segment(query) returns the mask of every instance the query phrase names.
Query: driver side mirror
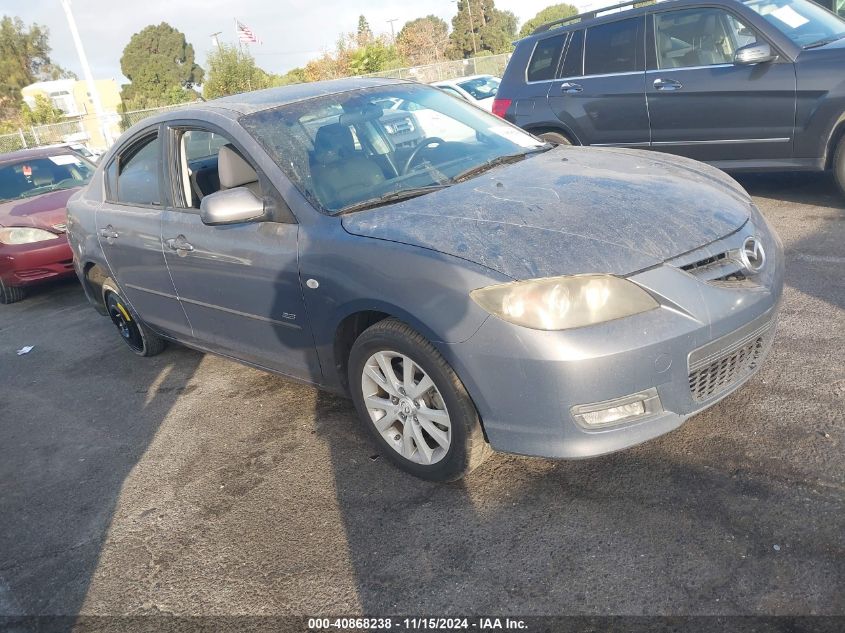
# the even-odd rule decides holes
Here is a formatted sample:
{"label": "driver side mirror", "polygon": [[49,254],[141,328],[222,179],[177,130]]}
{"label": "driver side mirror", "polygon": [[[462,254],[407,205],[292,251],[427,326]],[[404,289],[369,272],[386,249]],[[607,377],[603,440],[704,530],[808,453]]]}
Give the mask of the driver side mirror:
{"label": "driver side mirror", "polygon": [[206,196],[201,200],[200,209],[200,216],[203,223],[207,225],[223,225],[257,221],[266,219],[265,202],[246,187],[237,187],[226,190],[222,190]]}
{"label": "driver side mirror", "polygon": [[764,42],[757,42],[742,47],[736,50],[734,58],[734,64],[741,65],[749,65],[774,61],[778,57],[773,52],[769,44]]}

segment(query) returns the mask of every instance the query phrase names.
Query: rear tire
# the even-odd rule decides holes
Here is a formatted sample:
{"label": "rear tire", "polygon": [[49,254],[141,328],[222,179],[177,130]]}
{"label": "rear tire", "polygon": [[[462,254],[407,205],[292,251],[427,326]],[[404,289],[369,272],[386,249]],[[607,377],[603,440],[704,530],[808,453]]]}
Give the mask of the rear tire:
{"label": "rear tire", "polygon": [[545,132],[537,135],[542,139],[553,144],[558,145],[573,145],[573,142],[565,135],[561,133],[555,132]]}
{"label": "rear tire", "polygon": [[106,279],[102,286],[103,300],[112,321],[118,329],[122,338],[131,351],[139,356],[148,357],[161,353],[166,348],[166,341],[148,328],[138,317],[130,305],[121,295],[116,285],[111,279]]}
{"label": "rear tire", "polygon": [[839,187],[841,192],[845,195],[845,136],[838,142],[834,156],[833,165],[833,171],[836,182]]}
{"label": "rear tire", "polygon": [[23,287],[6,285],[1,279],[0,281],[0,304],[9,304],[17,302],[21,300],[25,297],[25,290]]}
{"label": "rear tire", "polygon": [[389,318],[375,324],[363,332],[353,344],[348,365],[350,391],[359,416],[379,447],[382,454],[403,470],[423,479],[439,482],[453,481],[461,478],[478,466],[492,452],[484,437],[478,412],[460,379],[432,344],[406,324],[394,318]]}

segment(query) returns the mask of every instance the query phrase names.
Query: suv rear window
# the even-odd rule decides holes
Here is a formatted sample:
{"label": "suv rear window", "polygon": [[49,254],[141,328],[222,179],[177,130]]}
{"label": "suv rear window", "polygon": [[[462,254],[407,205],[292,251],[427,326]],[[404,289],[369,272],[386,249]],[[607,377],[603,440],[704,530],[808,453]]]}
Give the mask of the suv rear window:
{"label": "suv rear window", "polygon": [[604,24],[587,29],[584,74],[590,75],[618,73],[642,70],[638,52],[643,46],[638,46],[640,26],[644,19],[637,17]]}
{"label": "suv rear window", "polygon": [[537,42],[527,69],[527,81],[538,81],[554,79],[567,33],[557,36],[544,39]]}

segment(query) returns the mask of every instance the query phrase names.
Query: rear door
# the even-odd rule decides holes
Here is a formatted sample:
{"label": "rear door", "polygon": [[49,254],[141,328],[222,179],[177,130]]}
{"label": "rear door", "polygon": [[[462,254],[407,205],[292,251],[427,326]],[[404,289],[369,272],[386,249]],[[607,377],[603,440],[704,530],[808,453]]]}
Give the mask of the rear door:
{"label": "rear door", "polygon": [[112,274],[125,297],[144,321],[155,328],[178,337],[190,336],[190,325],[177,297],[173,284],[167,270],[161,244],[161,217],[165,199],[161,171],[162,145],[157,125],[138,134],[121,148],[106,167],[106,193],[104,201],[94,214],[99,241]]}
{"label": "rear door", "polygon": [[645,17],[639,16],[597,25],[583,30],[573,31],[568,41],[563,62],[557,77],[551,84],[547,97],[551,110],[577,136],[580,143],[586,145],[649,146],[649,121],[644,89],[645,66],[644,53]]}
{"label": "rear door", "polygon": [[711,162],[789,158],[792,154],[796,100],[796,80],[793,64],[783,56],[776,61],[750,65],[733,64],[735,51],[742,46],[765,41],[759,33],[722,8],[701,7],[681,10],[656,12],[649,17],[646,86],[654,149]]}
{"label": "rear door", "polygon": [[[259,177],[255,162],[223,131],[205,122],[187,121],[172,124],[168,129],[170,176],[173,203],[163,213],[162,231],[165,257],[181,302],[193,328],[195,340],[200,346],[286,374],[313,381],[320,381],[320,371],[300,285],[298,262],[298,225],[275,189],[263,175]],[[256,221],[214,226],[203,224],[200,214],[200,198],[233,186],[245,186],[278,211],[271,221]],[[218,157],[222,147],[235,152],[250,165],[240,172],[252,171],[255,181],[239,174],[238,182],[234,183],[218,170]],[[189,176],[199,167],[216,172],[192,183]]]}

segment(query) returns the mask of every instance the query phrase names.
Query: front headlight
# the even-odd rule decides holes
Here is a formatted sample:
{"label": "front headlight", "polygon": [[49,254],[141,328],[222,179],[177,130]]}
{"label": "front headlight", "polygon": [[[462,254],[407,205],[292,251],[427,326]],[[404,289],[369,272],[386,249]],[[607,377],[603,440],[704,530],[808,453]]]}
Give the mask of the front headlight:
{"label": "front headlight", "polygon": [[512,323],[533,329],[546,330],[564,330],[609,321],[654,309],[659,305],[652,296],[636,284],[621,278],[609,275],[584,275],[536,279],[491,286],[474,290],[470,294],[474,301],[490,313]]}
{"label": "front headlight", "polygon": [[27,244],[55,239],[59,236],[48,231],[36,228],[18,227],[11,227],[9,228],[0,228],[0,243],[11,245]]}

